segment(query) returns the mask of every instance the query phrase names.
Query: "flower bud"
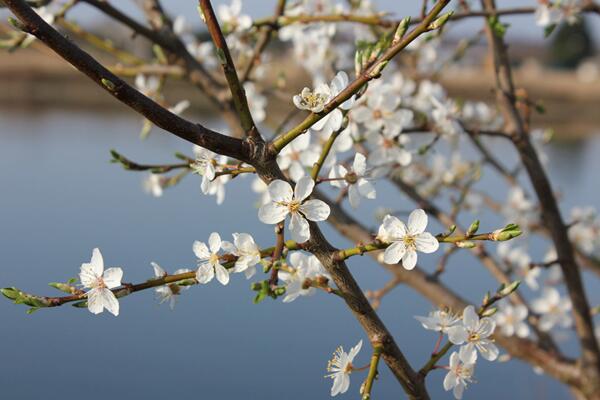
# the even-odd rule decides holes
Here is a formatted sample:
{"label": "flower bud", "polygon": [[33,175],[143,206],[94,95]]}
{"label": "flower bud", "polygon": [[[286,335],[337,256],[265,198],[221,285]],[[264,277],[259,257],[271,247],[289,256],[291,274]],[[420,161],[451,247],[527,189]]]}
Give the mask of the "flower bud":
{"label": "flower bud", "polygon": [[485,310],[481,313],[481,317],[490,317],[495,314],[498,310],[496,307],[492,307]]}
{"label": "flower bud", "polygon": [[473,248],[477,245],[472,241],[459,241],[455,243],[457,247],[462,248],[466,248],[468,249]]}
{"label": "flower bud", "polygon": [[520,285],[521,281],[517,280],[502,288],[498,290],[498,295],[502,297],[505,297],[511,294],[518,289],[519,285]]}
{"label": "flower bud", "polygon": [[479,220],[475,220],[470,226],[467,231],[466,234],[467,236],[471,236],[475,234],[478,230],[479,229],[480,221]]}

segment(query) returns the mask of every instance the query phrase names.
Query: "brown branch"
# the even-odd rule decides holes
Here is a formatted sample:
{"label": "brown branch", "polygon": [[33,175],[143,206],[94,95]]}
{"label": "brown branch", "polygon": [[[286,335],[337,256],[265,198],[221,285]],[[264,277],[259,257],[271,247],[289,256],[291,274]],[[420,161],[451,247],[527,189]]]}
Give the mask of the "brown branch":
{"label": "brown branch", "polygon": [[[514,336],[508,337],[498,332],[493,335],[498,344],[513,356],[541,368],[551,376],[563,382],[576,386],[581,384],[583,380],[580,370],[575,362],[560,355],[543,349],[534,342],[528,339],[522,339]],[[398,265],[379,264],[396,276],[406,285],[412,288],[435,305],[441,308],[447,307],[456,311],[463,310],[469,303],[438,280],[433,278],[418,267],[410,271],[406,270]],[[339,206],[330,201],[320,191],[315,191],[315,197],[327,202],[330,206],[331,213],[327,221],[346,238],[353,242],[366,242],[372,240],[372,233],[347,213]],[[377,255],[374,251],[368,254],[377,262]]]}
{"label": "brown branch", "polygon": [[45,22],[22,0],[6,0],[5,4],[21,22],[23,30],[35,36],[53,50],[60,56],[91,79],[97,84],[120,101],[145,117],[157,126],[186,140],[215,152],[244,161],[248,160],[248,152],[242,141],[219,133],[201,125],[190,122],[174,114],[134,89],[103,66],[87,53],[69,41],[53,28]]}
{"label": "brown branch", "polygon": [[209,33],[216,48],[217,53],[217,57],[222,67],[231,92],[233,102],[241,123],[243,129],[247,136],[257,141],[262,142],[263,140],[257,129],[250,112],[245,92],[243,86],[240,82],[235,65],[230,53],[227,43],[219,25],[210,0],[200,0],[199,2]]}
{"label": "brown branch", "polygon": [[[580,388],[584,396],[597,396],[600,391],[600,350],[594,332],[594,327],[590,312],[590,308],[582,281],[579,267],[575,259],[574,249],[568,237],[567,229],[560,212],[550,182],[534,148],[532,145],[522,117],[515,102],[515,89],[512,77],[512,73],[505,42],[501,36],[496,35],[492,28],[486,23],[486,31],[490,48],[493,55],[494,62],[498,102],[504,113],[513,136],[513,141],[528,174],[541,206],[542,220],[549,232],[557,252],[558,257],[561,261],[560,265],[572,304],[576,330],[579,338],[581,349],[582,371],[588,382]],[[496,9],[494,0],[482,0],[482,5],[487,12],[492,12]]]}

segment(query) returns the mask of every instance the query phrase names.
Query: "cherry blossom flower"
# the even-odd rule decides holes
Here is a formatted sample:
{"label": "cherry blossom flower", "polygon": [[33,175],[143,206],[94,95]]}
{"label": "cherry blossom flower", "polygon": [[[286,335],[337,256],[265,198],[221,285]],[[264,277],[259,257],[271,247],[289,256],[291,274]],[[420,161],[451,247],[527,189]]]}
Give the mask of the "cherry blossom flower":
{"label": "cherry blossom flower", "polygon": [[342,165],[335,165],[330,171],[329,178],[334,180],[330,181],[331,185],[340,188],[348,188],[348,197],[350,204],[353,208],[357,208],[359,206],[361,197],[364,197],[368,199],[375,199],[376,195],[376,191],[372,184],[365,178],[366,174],[366,157],[360,153],[356,153],[354,158],[352,167],[349,171]]}
{"label": "cherry blossom flower", "polygon": [[468,384],[473,382],[473,377],[475,366],[475,359],[472,358],[472,355],[467,352],[465,347],[463,347],[457,352],[453,352],[450,356],[450,361],[449,370],[443,381],[443,386],[446,391],[453,390],[454,397],[458,400],[462,399],[463,394]]}
{"label": "cherry blossom flower", "polygon": [[556,288],[552,287],[545,287],[542,292],[541,297],[534,299],[531,303],[531,307],[534,312],[540,314],[539,329],[545,332],[549,331],[556,326],[566,328],[570,327],[572,323],[572,319],[570,315],[570,311],[572,307],[570,300],[561,298],[560,294]]}
{"label": "cherry blossom flower", "polygon": [[527,285],[527,286],[533,290],[539,290],[539,285],[538,280],[541,274],[541,267],[531,267],[531,259],[523,247],[511,248],[510,242],[502,242],[497,246],[497,251],[501,258],[512,267],[516,275],[518,275]]}
{"label": "cherry blossom flower", "polygon": [[458,123],[458,119],[460,116],[460,110],[454,101],[450,99],[440,100],[434,96],[430,97],[434,107],[432,115],[436,128],[442,133],[451,136],[455,136],[463,132],[462,126]]}
{"label": "cherry blossom flower", "polygon": [[328,274],[318,259],[313,255],[307,255],[297,251],[290,254],[289,259],[290,265],[294,268],[294,272],[279,271],[279,277],[285,284],[286,290],[283,302],[287,303],[293,301],[300,296],[309,296],[315,294],[315,288],[311,286],[306,285],[309,281],[320,276],[330,279]]}
{"label": "cherry blossom flower", "polygon": [[278,164],[282,170],[287,170],[291,179],[297,182],[301,178],[306,175],[306,168],[312,167],[314,163],[318,161],[320,152],[310,147],[310,134],[304,134],[299,136],[289,143],[280,153],[277,158]]}
{"label": "cherry blossom flower", "polygon": [[402,264],[405,269],[410,270],[414,268],[417,262],[417,251],[428,253],[433,253],[438,249],[439,243],[433,235],[425,231],[428,220],[426,213],[421,209],[416,209],[409,216],[408,225],[406,225],[396,217],[389,215],[385,217],[382,224],[379,229],[378,239],[386,243],[392,243],[386,249],[384,255],[384,262],[388,264],[398,264],[402,259]]}
{"label": "cherry blossom flower", "polygon": [[[187,286],[180,286],[175,282],[170,284],[160,286],[155,288],[155,292],[160,304],[167,302],[172,310],[174,309],[176,302],[177,297],[180,295],[182,289],[187,289]],[[151,262],[151,266],[153,267],[154,274],[156,278],[162,278],[168,275],[163,268],[155,262]],[[174,272],[175,275],[185,273],[191,271],[188,269],[179,269]]]}
{"label": "cherry blossom flower", "polygon": [[354,367],[352,363],[354,359],[359,352],[362,346],[362,340],[347,353],[343,349],[340,345],[333,354],[333,358],[328,362],[327,371],[331,373],[325,376],[333,379],[333,385],[331,389],[331,396],[334,396],[345,393],[349,388],[350,384],[350,375],[352,372]]}
{"label": "cherry blossom flower", "polygon": [[233,233],[233,237],[234,241],[233,244],[229,242],[223,242],[222,245],[223,250],[238,257],[232,270],[235,273],[244,272],[247,279],[250,279],[256,272],[255,266],[260,263],[261,257],[260,249],[259,248],[250,234],[246,233]]}
{"label": "cherry blossom flower", "polygon": [[221,239],[218,233],[214,232],[209,236],[208,247],[204,242],[195,241],[193,245],[193,250],[198,260],[198,269],[196,273],[196,278],[200,284],[205,284],[211,281],[216,276],[217,280],[223,285],[227,285],[229,281],[229,272],[220,262],[218,253],[222,245]]}
{"label": "cherry blossom flower", "polygon": [[92,254],[91,263],[82,263],[79,276],[83,287],[91,290],[86,292],[88,306],[88,310],[94,314],[102,313],[104,308],[117,317],[119,313],[119,303],[115,295],[111,290],[120,286],[123,273],[122,269],[114,267],[104,270],[104,263],[102,255],[99,249],[95,248]]}
{"label": "cherry blossom flower", "polygon": [[480,319],[473,306],[469,305],[464,309],[463,314],[462,324],[451,327],[448,331],[448,336],[451,343],[458,345],[463,345],[465,359],[476,360],[477,356],[477,350],[486,360],[493,361],[498,357],[499,351],[492,339],[488,338],[493,334],[496,324],[493,319],[486,317]]}
{"label": "cherry blossom flower", "polygon": [[437,310],[429,313],[428,317],[418,316],[414,316],[422,325],[426,329],[446,333],[448,332],[448,329],[458,324],[461,319],[456,315],[448,311],[442,310]]}
{"label": "cherry blossom flower", "polygon": [[502,334],[506,336],[511,336],[515,335],[522,338],[529,336],[530,332],[529,326],[528,326],[526,321],[528,314],[528,308],[522,304],[512,305],[508,302],[503,300],[499,304],[498,312],[494,316],[496,322],[499,327]]}
{"label": "cherry blossom flower", "polygon": [[149,174],[143,182],[144,191],[150,194],[155,197],[161,197],[163,194],[163,190],[164,180],[162,176],[158,174]]}
{"label": "cherry blossom flower", "polygon": [[297,183],[294,190],[288,182],[280,180],[275,180],[269,184],[269,194],[272,200],[260,208],[258,215],[261,222],[268,224],[276,224],[284,220],[289,213],[292,216],[288,227],[291,233],[292,239],[300,244],[310,239],[310,232],[308,220],[317,222],[326,220],[329,216],[330,210],[329,206],[324,202],[316,199],[312,200],[306,200],[312,192],[314,187],[314,181],[309,177],[303,177]]}
{"label": "cherry blossom flower", "polygon": [[[329,85],[323,84],[318,85],[313,93],[309,88],[304,88],[300,94],[293,97],[294,104],[300,109],[308,110],[312,112],[318,113],[323,111],[324,107],[348,85],[349,80],[347,74],[343,71],[339,71]],[[343,115],[341,110],[349,110],[354,104],[355,95],[345,101],[337,108],[324,116],[311,127],[312,130],[321,132],[327,136],[341,128],[343,120]]]}
{"label": "cherry blossom flower", "polygon": [[370,154],[368,160],[371,165],[377,166],[381,166],[392,163],[396,163],[402,166],[406,166],[410,164],[412,160],[412,154],[408,151],[401,147],[408,139],[406,135],[401,135],[395,138],[390,138],[378,132],[368,132],[366,139],[373,149]]}
{"label": "cherry blossom flower", "polygon": [[537,6],[534,16],[537,25],[544,28],[554,25],[560,22],[562,18],[560,11],[555,7],[550,4],[542,3]]}
{"label": "cherry blossom flower", "polygon": [[223,27],[224,31],[228,32],[228,33],[245,31],[252,26],[252,21],[251,17],[242,13],[242,0],[232,0],[231,6],[222,4],[218,6],[217,13],[219,20]]}
{"label": "cherry blossom flower", "polygon": [[352,112],[353,119],[358,122],[363,124],[368,131],[373,132],[381,132],[388,138],[396,137],[403,129],[411,124],[413,120],[413,112],[406,109],[399,109],[401,98],[393,93],[392,89],[382,83],[377,85],[373,85],[367,93],[366,103],[356,107]]}
{"label": "cherry blossom flower", "polygon": [[332,97],[330,88],[327,84],[323,83],[317,86],[314,91],[306,87],[302,90],[300,94],[293,96],[293,102],[296,107],[301,110],[307,110],[316,113],[322,112],[325,106],[330,100]]}

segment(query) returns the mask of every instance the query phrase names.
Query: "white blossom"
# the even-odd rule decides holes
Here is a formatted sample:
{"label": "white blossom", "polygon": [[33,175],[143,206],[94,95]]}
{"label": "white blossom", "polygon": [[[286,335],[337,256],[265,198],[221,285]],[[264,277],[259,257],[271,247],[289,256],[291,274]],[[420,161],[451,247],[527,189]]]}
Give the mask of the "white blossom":
{"label": "white blossom", "polygon": [[380,226],[377,238],[383,242],[392,244],[386,248],[384,255],[384,262],[388,264],[398,264],[402,259],[402,264],[405,269],[410,270],[414,268],[417,262],[417,251],[428,253],[433,253],[439,248],[439,242],[433,235],[425,231],[428,221],[426,213],[421,209],[416,209],[409,215],[408,226],[396,217],[388,215],[384,218],[382,225]]}
{"label": "white blossom", "polygon": [[450,361],[449,370],[443,381],[443,386],[446,391],[453,390],[454,397],[458,400],[462,399],[463,394],[468,384],[473,382],[473,377],[475,366],[475,359],[472,358],[472,354],[468,354],[465,347],[463,347],[457,352],[453,352],[450,356]]}
{"label": "white blossom", "polygon": [[235,273],[244,272],[247,279],[250,279],[257,272],[255,267],[261,260],[261,254],[258,246],[251,235],[247,233],[233,233],[233,243],[223,242],[222,246],[224,250],[238,257],[232,270]]}
{"label": "white blossom", "polygon": [[480,319],[473,306],[469,305],[464,309],[463,314],[462,324],[451,327],[448,331],[448,336],[451,343],[464,346],[464,356],[468,359],[476,360],[478,351],[486,360],[493,361],[498,357],[499,351],[494,342],[490,337],[494,332],[496,324],[493,319],[486,317]]}
{"label": "white blossom", "polygon": [[356,153],[353,162],[352,167],[349,171],[342,165],[335,165],[330,171],[329,178],[332,179],[331,185],[339,188],[348,188],[348,197],[351,207],[356,208],[359,206],[361,197],[369,199],[375,199],[376,195],[376,191],[374,187],[366,178],[366,157],[360,153]]}
{"label": "white blossom", "polygon": [[282,150],[279,154],[277,160],[278,164],[283,171],[287,170],[291,179],[297,182],[301,178],[306,175],[306,169],[312,167],[314,163],[318,161],[320,153],[319,149],[311,148],[310,143],[310,135],[305,133],[297,137],[286,146]]}
{"label": "white blossom", "polygon": [[449,328],[456,325],[461,321],[460,317],[448,311],[441,310],[437,310],[429,313],[428,317],[418,316],[414,316],[422,325],[426,329],[436,331],[444,333],[447,333]]}
{"label": "white blossom", "polygon": [[371,146],[372,150],[368,158],[369,163],[374,166],[382,166],[386,164],[397,163],[402,166],[406,166],[410,164],[412,160],[412,155],[409,151],[405,150],[402,146],[406,141],[408,137],[405,135],[401,135],[394,138],[390,138],[378,132],[369,132],[366,137],[368,142]]}
{"label": "white blossom", "polygon": [[[163,285],[155,288],[155,292],[160,304],[166,303],[167,301],[171,309],[174,309],[176,302],[177,297],[181,292],[183,288],[187,289],[187,286],[180,286],[175,282],[169,284]],[[163,278],[168,275],[163,268],[155,262],[151,262],[151,266],[153,267],[154,274],[157,279]],[[176,275],[188,272],[191,270],[187,269],[179,269],[174,272],[175,276]]]}
{"label": "white blossom", "polygon": [[352,112],[352,116],[355,121],[362,123],[369,132],[381,132],[388,138],[393,138],[399,135],[405,127],[409,126],[413,120],[413,112],[406,109],[399,109],[401,98],[394,93],[392,88],[382,83],[369,88],[366,98],[366,103],[356,107]]}
{"label": "white blossom", "polygon": [[231,5],[220,4],[217,8],[217,14],[220,22],[223,26],[225,31],[230,32],[240,32],[249,29],[252,25],[252,21],[251,17],[242,13],[242,0],[232,0]]}
{"label": "white blossom", "polygon": [[535,299],[531,303],[531,307],[534,312],[540,314],[539,327],[541,331],[549,331],[556,326],[566,328],[570,327],[572,323],[572,319],[570,315],[570,311],[572,307],[570,300],[561,298],[560,294],[556,288],[552,287],[545,287],[540,297]]}
{"label": "white blossom", "polygon": [[150,174],[143,180],[143,187],[145,191],[155,197],[162,197],[163,193],[164,180],[162,176],[158,174]]}
{"label": "white blossom", "polygon": [[343,349],[340,345],[333,354],[333,358],[328,362],[327,371],[331,373],[325,376],[333,379],[333,384],[331,390],[331,396],[334,396],[345,393],[348,389],[350,385],[350,375],[354,368],[353,364],[354,359],[359,352],[362,346],[362,340],[347,353]]}
{"label": "white blossom", "polygon": [[198,260],[198,268],[196,274],[196,278],[200,284],[205,284],[211,281],[216,276],[217,280],[223,285],[227,285],[229,281],[229,271],[220,263],[219,254],[222,244],[221,238],[218,233],[214,232],[209,236],[208,247],[204,242],[195,241],[193,245],[193,250]]}
{"label": "white blossom", "polygon": [[504,300],[499,303],[498,312],[493,316],[502,334],[506,336],[511,336],[515,335],[522,338],[529,336],[530,330],[527,322],[528,310],[526,306],[522,304],[512,305],[507,301]]}
{"label": "white blossom", "polygon": [[314,188],[314,181],[309,177],[303,177],[296,184],[294,190],[289,183],[281,180],[275,180],[269,184],[269,194],[272,200],[260,208],[258,215],[261,222],[268,224],[276,224],[284,220],[289,213],[291,217],[290,222],[288,227],[291,233],[292,239],[300,244],[310,239],[310,232],[308,220],[317,222],[326,220],[329,216],[330,210],[329,206],[324,202],[317,199],[307,200]]}
{"label": "white blossom", "polygon": [[88,310],[94,314],[99,314],[105,309],[117,317],[119,312],[119,303],[115,295],[111,290],[120,286],[123,273],[122,269],[114,267],[104,270],[104,263],[102,255],[99,249],[95,248],[92,254],[91,263],[82,263],[79,276],[81,283],[84,288],[91,289],[86,292],[88,306]]}
{"label": "white blossom", "polygon": [[315,287],[305,285],[307,282],[319,276],[325,277],[329,280],[329,276],[320,262],[314,255],[307,255],[297,251],[289,254],[289,263],[294,268],[294,272],[279,271],[279,277],[285,284],[286,290],[283,302],[287,303],[293,301],[300,296],[309,296],[315,294]]}

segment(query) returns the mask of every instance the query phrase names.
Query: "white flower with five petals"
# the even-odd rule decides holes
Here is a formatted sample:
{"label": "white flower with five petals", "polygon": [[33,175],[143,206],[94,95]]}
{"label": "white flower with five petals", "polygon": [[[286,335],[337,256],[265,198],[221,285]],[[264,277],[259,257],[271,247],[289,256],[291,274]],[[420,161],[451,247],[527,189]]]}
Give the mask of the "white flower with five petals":
{"label": "white flower with five petals", "polygon": [[366,159],[364,155],[360,153],[356,153],[352,167],[349,171],[342,165],[335,165],[330,172],[329,177],[331,185],[340,188],[348,188],[348,197],[350,204],[353,208],[357,208],[359,206],[361,197],[364,197],[368,199],[376,199],[376,191],[374,187],[366,178]]}
{"label": "white flower with five petals", "polygon": [[226,242],[222,242],[222,247],[225,251],[238,257],[232,270],[235,273],[244,272],[247,279],[250,279],[256,272],[255,266],[260,263],[261,257],[260,249],[250,234],[244,233],[233,233],[234,243]]}
{"label": "white flower with five petals", "polygon": [[481,353],[484,358],[490,361],[494,361],[499,356],[499,351],[493,341],[490,337],[494,332],[496,325],[495,321],[488,317],[480,318],[472,305],[468,305],[463,312],[462,324],[451,327],[448,331],[448,336],[451,343],[458,345],[463,345],[466,359],[472,359],[473,363],[477,358],[477,352]]}
{"label": "white flower with five petals", "polygon": [[293,240],[299,243],[306,242],[310,237],[310,232],[308,220],[317,222],[326,220],[330,213],[330,208],[325,202],[315,199],[311,200],[307,200],[313,190],[315,184],[312,178],[308,177],[303,177],[297,183],[294,190],[288,182],[280,180],[275,180],[269,184],[268,188],[271,201],[260,208],[258,215],[261,222],[268,224],[276,224],[285,220],[288,213],[291,217],[289,228]]}
{"label": "white flower with five petals", "polygon": [[450,361],[449,370],[443,381],[443,386],[446,391],[453,390],[453,392],[455,399],[460,400],[467,385],[469,383],[473,382],[473,377],[475,365],[475,360],[467,352],[464,347],[457,352],[453,352],[450,357]]}
{"label": "white flower with five petals", "polygon": [[569,313],[572,307],[570,300],[561,298],[559,291],[553,287],[545,287],[542,292],[542,296],[533,300],[531,303],[531,307],[533,311],[541,315],[539,322],[539,326],[540,330],[545,332],[550,331],[553,327],[558,326],[566,328],[572,325],[572,319]]}
{"label": "white flower with five petals", "polygon": [[350,375],[354,368],[352,363],[354,359],[359,352],[362,346],[362,340],[347,353],[344,351],[342,347],[338,347],[334,353],[333,358],[328,362],[327,371],[331,373],[325,376],[334,380],[331,390],[331,396],[335,396],[346,392],[350,385]]}
{"label": "white flower with five petals", "polygon": [[433,235],[425,231],[428,220],[426,213],[421,209],[417,209],[410,213],[407,226],[395,216],[386,215],[381,226],[380,226],[377,238],[384,243],[392,243],[386,249],[384,253],[384,262],[388,264],[398,264],[402,259],[402,264],[405,269],[410,270],[416,266],[417,258],[417,251],[425,253],[434,253],[439,247],[439,242]]}
{"label": "white flower with five petals", "polygon": [[198,268],[196,274],[196,278],[200,284],[204,284],[208,283],[216,276],[217,280],[223,285],[227,285],[229,281],[229,271],[220,263],[219,254],[222,244],[221,238],[218,233],[214,232],[209,236],[208,247],[204,242],[195,241],[193,245],[193,250],[198,260]]}
{"label": "white flower with five petals", "polygon": [[442,310],[437,310],[429,313],[428,317],[418,316],[414,316],[422,325],[426,329],[446,333],[451,327],[456,325],[460,322],[460,318],[454,314],[450,312]]}
{"label": "white flower with five petals", "polygon": [[[160,305],[161,304],[168,302],[171,309],[173,310],[175,306],[177,297],[181,292],[183,288],[187,289],[189,286],[180,286],[177,281],[169,284],[160,286],[155,288],[155,292]],[[155,262],[151,262],[151,266],[153,267],[155,277],[158,279],[163,278],[167,275],[166,271],[159,265]],[[187,269],[179,269],[174,272],[175,276],[176,275],[188,272],[191,270]]]}
{"label": "white flower with five petals", "polygon": [[104,262],[99,248],[94,248],[90,263],[82,263],[79,276],[84,288],[91,289],[86,293],[88,306],[88,310],[94,314],[99,314],[105,309],[117,317],[119,312],[119,304],[117,298],[111,290],[120,286],[123,273],[122,268],[110,268],[104,271]]}

